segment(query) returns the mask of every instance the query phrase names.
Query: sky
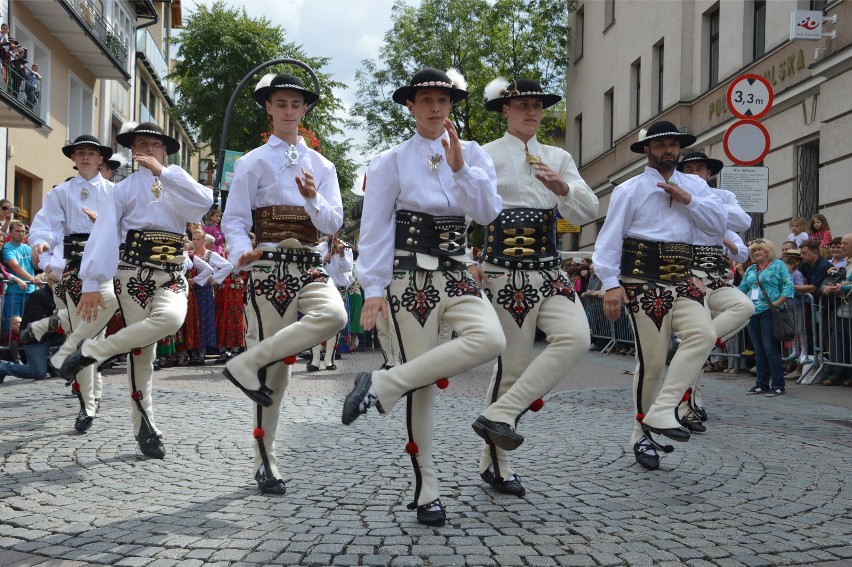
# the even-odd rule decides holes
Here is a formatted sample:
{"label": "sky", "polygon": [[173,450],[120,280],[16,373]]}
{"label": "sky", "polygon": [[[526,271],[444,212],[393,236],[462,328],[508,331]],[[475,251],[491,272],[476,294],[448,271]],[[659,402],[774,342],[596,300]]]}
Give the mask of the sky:
{"label": "sky", "polygon": [[[264,17],[285,29],[286,40],[302,45],[306,53],[313,57],[324,56],[332,59],[324,69],[342,83],[354,86],[355,73],[364,59],[377,59],[384,35],[391,26],[391,9],[395,0],[226,0],[226,4],[232,7],[243,6],[249,16],[255,18]],[[200,5],[212,5],[214,0],[181,0],[184,19]],[[355,102],[355,89],[351,88],[336,92],[346,107]],[[365,133],[356,131],[347,131],[346,135],[358,145],[366,140]],[[405,0],[410,4],[418,4],[417,0]],[[360,163],[360,156],[352,156]]]}

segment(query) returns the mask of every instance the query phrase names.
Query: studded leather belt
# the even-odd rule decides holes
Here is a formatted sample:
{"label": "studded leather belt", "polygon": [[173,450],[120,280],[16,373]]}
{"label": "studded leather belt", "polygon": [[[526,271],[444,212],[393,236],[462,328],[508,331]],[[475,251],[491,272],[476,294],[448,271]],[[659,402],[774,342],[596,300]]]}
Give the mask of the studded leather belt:
{"label": "studded leather belt", "polygon": [[556,209],[515,208],[503,210],[494,222],[487,226],[486,246],[483,251],[483,260],[498,266],[521,269],[548,269],[561,265],[556,246]]}
{"label": "studded leather belt", "polygon": [[276,242],[293,238],[306,243],[315,244],[318,237],[318,231],[303,206],[273,205],[254,210],[254,225],[257,242]]}
{"label": "studded leather belt", "polygon": [[321,266],[321,258],[319,253],[306,249],[284,249],[280,250],[263,250],[259,259],[281,263],[285,263],[296,262],[306,267],[317,267]]}
{"label": "studded leather belt", "polygon": [[670,284],[681,282],[693,277],[690,268],[693,256],[693,248],[691,244],[652,241],[628,237],[623,242],[621,262],[621,275],[651,281],[657,281]]}
{"label": "studded leather belt", "polygon": [[693,245],[692,268],[703,271],[709,274],[723,275],[727,273],[729,266],[724,253],[724,249],[720,246],[700,245]]}
{"label": "studded leather belt", "polygon": [[396,216],[395,248],[403,250],[422,253],[437,256],[457,256],[465,253],[465,239],[466,233],[465,220],[464,216],[436,216],[409,210],[398,210]]}
{"label": "studded leather belt", "polygon": [[182,257],[183,253],[183,234],[164,231],[151,231],[131,230],[127,233],[124,247],[120,257],[122,261],[135,266],[155,268],[171,272],[180,271],[183,267]]}
{"label": "studded leather belt", "polygon": [[[415,256],[394,256],[393,267],[394,271],[410,271],[423,270],[425,269],[417,264],[417,260]],[[453,271],[462,270],[466,271],[467,267],[465,263],[451,258],[441,258],[438,263],[438,267],[435,271]]]}
{"label": "studded leather belt", "polygon": [[64,237],[63,242],[63,255],[67,266],[79,265],[82,259],[84,248],[89,237],[89,233],[73,233]]}

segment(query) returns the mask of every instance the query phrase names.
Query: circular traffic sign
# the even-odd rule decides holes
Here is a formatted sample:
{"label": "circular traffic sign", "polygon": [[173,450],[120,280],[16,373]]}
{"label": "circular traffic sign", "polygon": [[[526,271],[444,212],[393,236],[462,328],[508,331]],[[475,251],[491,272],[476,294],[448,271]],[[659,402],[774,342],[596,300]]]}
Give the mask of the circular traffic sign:
{"label": "circular traffic sign", "polygon": [[768,130],[760,123],[754,120],[740,120],[733,123],[727,130],[723,139],[723,149],[730,160],[739,165],[748,166],[754,165],[762,161],[768,153],[770,148],[770,138]]}
{"label": "circular traffic sign", "polygon": [[771,108],[774,97],[773,91],[768,81],[760,75],[752,74],[745,74],[735,79],[730,85],[727,92],[727,104],[729,109],[737,118],[754,120],[764,116]]}

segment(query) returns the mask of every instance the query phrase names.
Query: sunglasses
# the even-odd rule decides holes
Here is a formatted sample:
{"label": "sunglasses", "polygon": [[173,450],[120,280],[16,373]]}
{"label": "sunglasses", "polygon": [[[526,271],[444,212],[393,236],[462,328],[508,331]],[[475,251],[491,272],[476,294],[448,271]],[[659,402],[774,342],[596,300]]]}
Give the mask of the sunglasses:
{"label": "sunglasses", "polygon": [[1,207],[0,208],[4,211],[12,210],[11,209],[12,207],[7,206],[3,206]]}

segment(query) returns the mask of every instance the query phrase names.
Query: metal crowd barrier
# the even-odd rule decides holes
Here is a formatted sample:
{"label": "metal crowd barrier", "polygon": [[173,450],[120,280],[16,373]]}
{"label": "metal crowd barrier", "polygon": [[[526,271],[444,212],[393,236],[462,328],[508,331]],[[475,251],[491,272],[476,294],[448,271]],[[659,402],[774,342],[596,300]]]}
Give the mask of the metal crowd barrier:
{"label": "metal crowd barrier", "polygon": [[810,384],[826,379],[831,367],[852,368],[852,298],[845,300],[841,295],[822,295],[818,303],[814,304],[812,317],[814,322],[813,338],[814,344],[814,365],[816,369],[802,377],[800,383]]}
{"label": "metal crowd barrier", "polygon": [[635,337],[630,318],[626,308],[622,307],[622,315],[617,321],[610,321],[604,316],[603,298],[599,296],[592,296],[585,294],[582,300],[589,324],[592,339],[602,339],[608,342],[599,352],[607,355],[619,343],[628,344],[635,348]]}

